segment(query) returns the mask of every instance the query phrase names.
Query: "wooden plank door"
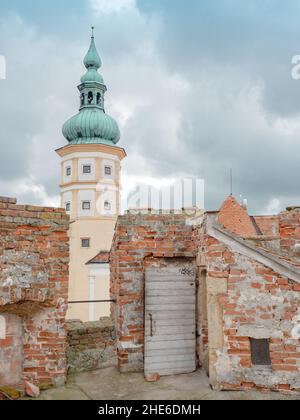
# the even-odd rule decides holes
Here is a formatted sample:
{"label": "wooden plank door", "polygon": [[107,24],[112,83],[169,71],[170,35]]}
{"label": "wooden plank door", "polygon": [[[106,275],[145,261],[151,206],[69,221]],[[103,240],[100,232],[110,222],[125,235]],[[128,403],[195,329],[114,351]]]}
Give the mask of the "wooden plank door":
{"label": "wooden plank door", "polygon": [[145,375],[159,374],[161,376],[190,373],[196,370],[196,271],[194,262],[182,260],[164,260],[158,259],[150,263],[146,269],[145,276]]}

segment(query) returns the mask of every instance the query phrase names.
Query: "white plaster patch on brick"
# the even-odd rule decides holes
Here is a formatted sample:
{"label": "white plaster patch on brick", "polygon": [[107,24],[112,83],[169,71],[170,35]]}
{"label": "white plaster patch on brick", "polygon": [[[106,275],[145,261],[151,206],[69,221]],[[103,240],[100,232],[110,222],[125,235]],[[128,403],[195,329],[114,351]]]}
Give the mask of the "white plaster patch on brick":
{"label": "white plaster patch on brick", "polygon": [[274,387],[280,383],[285,384],[291,384],[296,390],[299,385],[299,376],[298,372],[289,372],[277,371],[279,372],[273,371],[270,367],[260,366],[256,366],[255,368],[249,369],[245,369],[244,372],[245,377],[245,381],[254,382],[259,386],[268,387]]}
{"label": "white plaster patch on brick", "polygon": [[5,340],[6,338],[6,319],[2,316],[0,316],[0,340]]}
{"label": "white plaster patch on brick", "polygon": [[[257,291],[253,289],[249,289],[249,285],[246,285],[245,289],[242,289],[243,293],[237,302],[241,305],[246,303],[249,309],[256,309],[257,305],[264,306],[283,305],[284,301],[284,295],[280,296],[268,295],[259,291]],[[253,281],[258,278],[254,277]]]}
{"label": "white plaster patch on brick", "polygon": [[300,339],[300,323],[295,327],[293,328],[292,333],[292,337],[297,340]]}
{"label": "white plaster patch on brick", "polygon": [[9,287],[13,285],[13,279],[9,277],[8,278],[4,280],[3,285],[3,287]]}
{"label": "white plaster patch on brick", "polygon": [[300,314],[294,318],[292,322],[293,322],[294,327],[293,327],[291,335],[293,339],[298,340],[300,339]]}
{"label": "white plaster patch on brick", "polygon": [[217,377],[219,382],[237,382],[235,379],[235,371],[238,371],[239,367],[240,359],[238,356],[230,356],[224,352],[220,351],[216,351],[217,360],[216,365],[216,371]]}
{"label": "white plaster patch on brick", "polygon": [[256,339],[265,339],[274,338],[283,339],[284,337],[283,332],[275,328],[273,329],[268,326],[262,325],[242,325],[238,328],[238,332],[237,334],[241,337],[250,337]]}
{"label": "white plaster patch on brick", "polygon": [[126,343],[119,342],[118,345],[119,350],[136,349],[140,349],[144,347],[142,345],[128,342]]}

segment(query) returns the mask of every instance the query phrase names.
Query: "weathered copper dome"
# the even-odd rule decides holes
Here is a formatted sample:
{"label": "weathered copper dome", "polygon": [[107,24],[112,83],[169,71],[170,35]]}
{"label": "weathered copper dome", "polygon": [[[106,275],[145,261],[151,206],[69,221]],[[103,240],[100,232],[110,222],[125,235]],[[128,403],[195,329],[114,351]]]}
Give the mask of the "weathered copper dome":
{"label": "weathered copper dome", "polygon": [[116,121],[105,113],[104,104],[104,97],[106,89],[102,75],[97,72],[102,64],[101,59],[97,51],[94,39],[94,35],[92,36],[90,47],[84,59],[84,64],[87,70],[86,74],[81,79],[81,83],[78,87],[80,94],[80,108],[79,113],[68,120],[63,127],[63,135],[71,144],[87,144],[100,143],[109,145],[118,143],[120,139],[120,133],[118,125]]}

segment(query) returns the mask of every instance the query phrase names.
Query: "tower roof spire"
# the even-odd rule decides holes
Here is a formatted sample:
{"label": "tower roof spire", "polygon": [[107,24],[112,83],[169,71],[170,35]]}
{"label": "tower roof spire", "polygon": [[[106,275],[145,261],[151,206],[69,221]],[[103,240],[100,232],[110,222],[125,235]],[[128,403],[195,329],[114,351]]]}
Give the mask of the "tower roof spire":
{"label": "tower roof spire", "polygon": [[120,132],[117,124],[115,120],[105,113],[104,98],[106,90],[107,90],[102,76],[98,71],[102,64],[101,60],[96,48],[94,36],[94,27],[92,27],[91,41],[89,49],[84,60],[84,63],[87,70],[85,74],[81,79],[81,83],[78,87],[80,94],[80,106],[79,113],[67,121],[63,127],[63,133],[66,139],[72,144],[97,144],[116,145],[120,138]]}
{"label": "tower roof spire", "polygon": [[95,43],[94,32],[94,26],[92,26],[92,33],[90,46],[88,52],[85,57],[84,60],[84,64],[87,69],[93,68],[97,70],[102,66],[102,62],[97,50]]}

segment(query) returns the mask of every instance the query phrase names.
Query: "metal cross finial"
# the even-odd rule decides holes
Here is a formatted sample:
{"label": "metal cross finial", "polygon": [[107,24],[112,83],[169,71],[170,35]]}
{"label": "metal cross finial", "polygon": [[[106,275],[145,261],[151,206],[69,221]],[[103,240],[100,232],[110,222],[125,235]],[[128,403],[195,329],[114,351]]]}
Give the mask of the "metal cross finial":
{"label": "metal cross finial", "polygon": [[91,27],[92,31],[92,38],[94,38],[94,31],[95,27],[93,26]]}

